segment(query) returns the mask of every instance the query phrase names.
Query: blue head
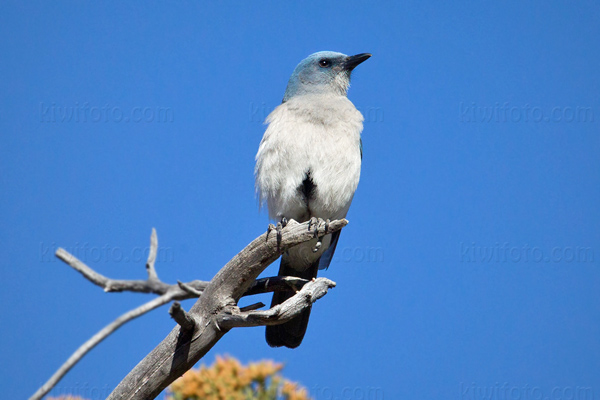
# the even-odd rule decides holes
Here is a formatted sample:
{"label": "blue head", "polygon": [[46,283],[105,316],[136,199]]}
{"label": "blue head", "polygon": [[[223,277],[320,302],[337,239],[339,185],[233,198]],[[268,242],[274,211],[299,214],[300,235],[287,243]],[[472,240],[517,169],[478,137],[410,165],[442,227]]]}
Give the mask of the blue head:
{"label": "blue head", "polygon": [[283,100],[284,102],[295,96],[310,94],[319,94],[346,95],[350,82],[350,76],[353,69],[358,65],[369,58],[371,54],[366,53],[350,56],[340,53],[328,51],[322,51],[310,55],[299,63],[296,67],[289,80]]}

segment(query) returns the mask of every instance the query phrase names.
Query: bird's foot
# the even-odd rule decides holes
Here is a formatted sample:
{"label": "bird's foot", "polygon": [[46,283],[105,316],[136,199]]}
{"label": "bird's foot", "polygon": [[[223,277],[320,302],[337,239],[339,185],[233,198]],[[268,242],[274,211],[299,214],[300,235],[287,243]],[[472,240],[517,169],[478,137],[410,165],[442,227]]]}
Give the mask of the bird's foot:
{"label": "bird's foot", "polygon": [[282,239],[282,231],[288,223],[287,219],[284,216],[279,223],[276,224],[278,225],[269,224],[268,227],[267,231],[266,240],[270,239],[269,238],[270,233],[274,230],[276,231],[277,237],[277,247],[279,251]]}
{"label": "bird's foot", "polygon": [[277,232],[277,247],[279,251],[280,247],[282,239],[282,231],[285,226],[287,226],[288,221],[287,220],[285,217],[282,217],[281,221],[277,224],[276,228],[275,228]]}
{"label": "bird's foot", "polygon": [[318,227],[319,225],[322,221],[324,221],[319,218],[315,217],[311,217],[309,221],[308,222],[308,230],[310,231],[312,227],[313,230],[313,232],[315,239],[318,235]]}
{"label": "bird's foot", "polygon": [[277,237],[277,249],[280,250],[281,243],[282,239],[282,232],[283,226],[281,222],[279,222],[276,227]]}
{"label": "bird's foot", "polygon": [[[325,220],[315,217],[311,217],[308,224],[308,230],[313,230],[314,238],[318,238],[318,228],[321,223],[324,223],[325,233],[328,233],[329,229],[330,219]],[[318,239],[318,240],[312,250],[314,253],[318,252],[322,245],[322,237]]]}

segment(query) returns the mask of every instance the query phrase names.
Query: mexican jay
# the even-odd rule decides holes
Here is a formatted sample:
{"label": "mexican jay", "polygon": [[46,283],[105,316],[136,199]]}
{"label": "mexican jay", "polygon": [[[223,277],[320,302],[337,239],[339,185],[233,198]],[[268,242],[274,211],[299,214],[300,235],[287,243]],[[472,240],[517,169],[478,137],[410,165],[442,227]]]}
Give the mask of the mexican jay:
{"label": "mexican jay", "polygon": [[[268,126],[260,144],[256,159],[255,176],[260,205],[266,203],[270,218],[284,222],[290,218],[302,223],[312,218],[331,219],[340,219],[346,216],[359,181],[362,155],[361,132],[363,128],[363,116],[347,97],[351,73],[354,68],[372,55],[366,53],[350,56],[328,50],[312,54],[298,64],[290,78],[281,104],[265,119]],[[324,269],[329,266],[339,238],[340,231],[288,249],[281,258],[279,276],[294,276],[310,280],[316,277],[318,269]],[[266,340],[269,345],[275,347],[283,346],[294,348],[300,345],[305,334],[310,314],[310,309],[285,324],[266,327]],[[271,308],[294,295],[294,290],[274,292]]]}

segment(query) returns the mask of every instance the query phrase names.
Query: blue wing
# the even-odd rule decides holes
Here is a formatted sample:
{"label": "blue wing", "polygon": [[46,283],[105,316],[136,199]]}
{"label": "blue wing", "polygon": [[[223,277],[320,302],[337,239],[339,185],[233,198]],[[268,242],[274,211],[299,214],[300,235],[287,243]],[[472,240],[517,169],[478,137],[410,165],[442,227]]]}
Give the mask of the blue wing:
{"label": "blue wing", "polygon": [[339,238],[341,230],[332,234],[331,244],[328,248],[322,255],[319,261],[319,265],[318,269],[321,270],[327,269],[329,266],[336,248]]}
{"label": "blue wing", "polygon": [[362,139],[361,137],[359,144],[360,155],[361,161],[363,157],[363,146]]}

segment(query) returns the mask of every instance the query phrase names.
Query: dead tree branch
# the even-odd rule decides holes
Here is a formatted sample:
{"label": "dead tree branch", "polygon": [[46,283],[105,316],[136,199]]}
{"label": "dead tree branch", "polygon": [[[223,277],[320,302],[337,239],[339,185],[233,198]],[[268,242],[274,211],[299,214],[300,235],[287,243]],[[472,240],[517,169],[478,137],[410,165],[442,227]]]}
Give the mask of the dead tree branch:
{"label": "dead tree branch", "polygon": [[243,311],[235,306],[219,314],[217,318],[217,325],[222,329],[230,329],[236,327],[248,327],[274,325],[284,323],[297,316],[306,308],[311,306],[314,302],[322,297],[327,293],[328,289],[335,287],[335,283],[327,278],[317,278],[316,280],[307,282],[298,293],[284,302],[266,311]]}
{"label": "dead tree branch", "polygon": [[[171,285],[160,281],[155,269],[158,242],[155,229],[152,230],[148,260],[146,264],[148,280],[114,280],[103,276],[60,247],[56,252],[56,256],[106,292],[128,291],[158,294],[157,298],[120,316],[97,333],[80,347],[29,400],[38,400],[47,394],[70,369],[91,349],[125,323],[171,301],[200,297],[189,313],[185,312],[176,301],[171,308],[170,313],[178,325],[165,340],[146,357],[121,383],[108,399],[152,399],[174,380],[190,368],[232,327],[268,325],[286,322],[325,294],[335,283],[323,278],[312,281],[291,277],[255,278],[286,249],[300,243],[340,230],[347,224],[346,220],[334,221],[328,224],[322,221],[316,227],[307,223],[299,224],[293,220],[280,232],[269,231],[256,239],[237,255],[209,282],[199,280]],[[291,287],[303,288],[297,294],[284,303],[266,311],[254,311],[265,304],[259,303],[239,309],[236,302],[243,296],[289,289]]]}
{"label": "dead tree branch", "polygon": [[174,302],[170,308],[169,313],[174,320],[185,330],[193,330],[195,326],[195,321],[186,311],[182,309],[179,302]]}
{"label": "dead tree branch", "polygon": [[[227,323],[221,328],[219,321],[223,322],[227,319],[221,314],[231,314],[238,301],[250,288],[260,273],[286,249],[297,244],[340,230],[347,224],[347,220],[337,220],[327,224],[321,221],[316,227],[309,229],[309,222],[300,224],[292,220],[286,226],[279,235],[269,231],[257,238],[225,265],[210,282],[188,314],[197,322],[193,331],[185,330],[178,326],[127,375],[109,396],[108,400],[142,400],[154,398],[171,383],[189,369],[212,348],[228,330]],[[288,319],[271,316],[270,323],[283,323]],[[322,283],[327,283],[325,287],[332,287],[332,284],[320,280],[316,287],[323,289]],[[301,298],[307,295],[301,291],[295,297]],[[290,305],[290,314],[299,308]],[[297,299],[288,299],[294,305]]]}

